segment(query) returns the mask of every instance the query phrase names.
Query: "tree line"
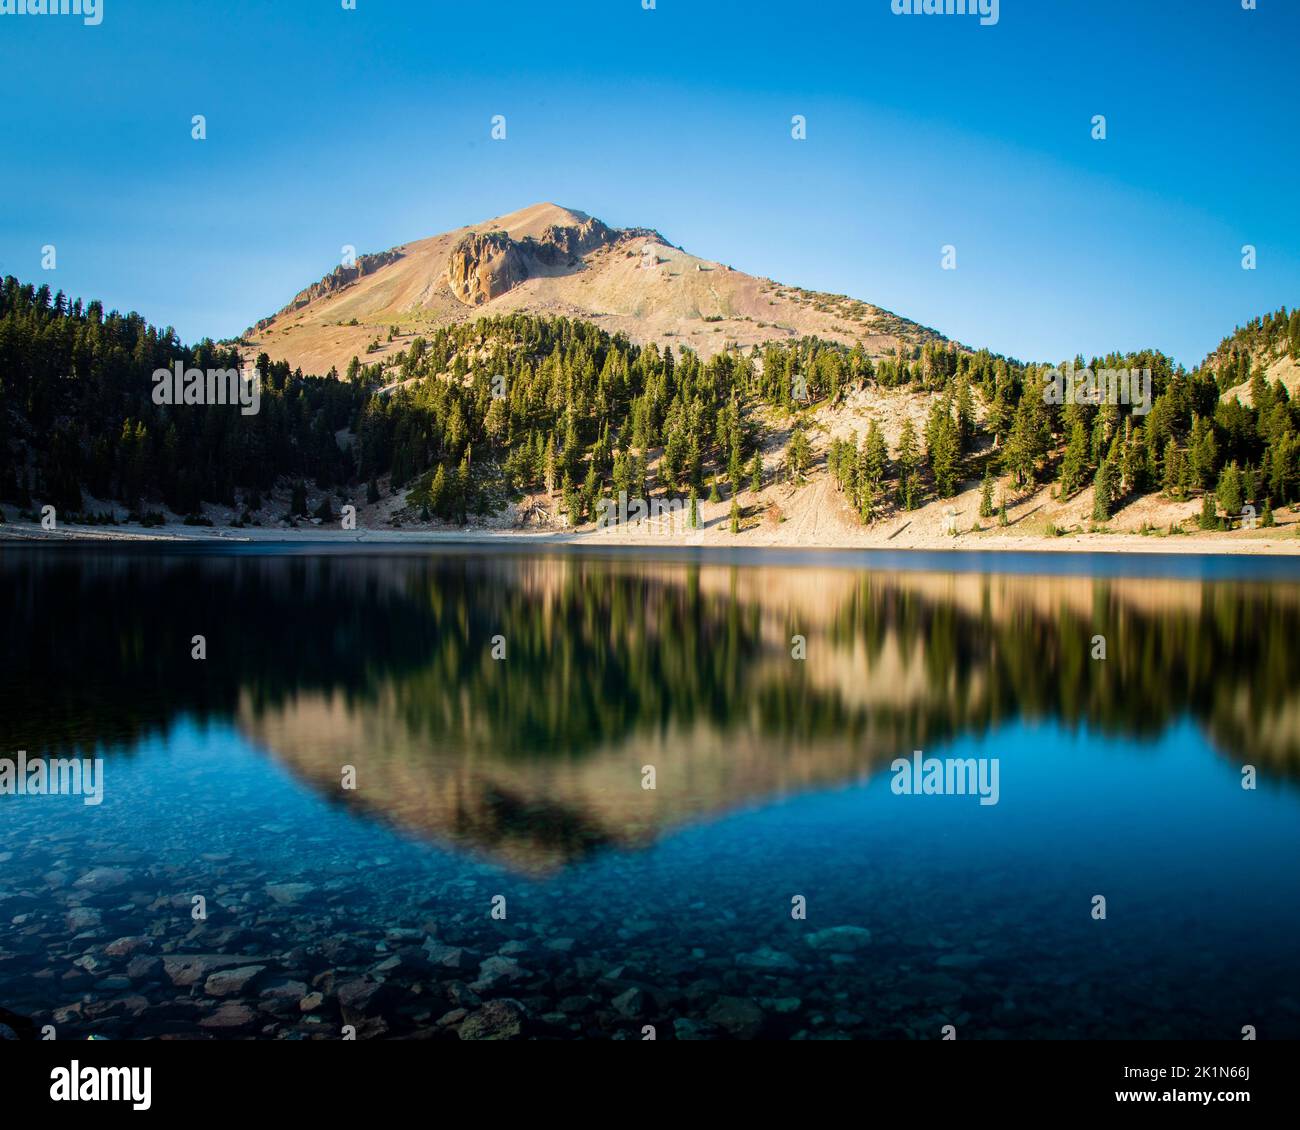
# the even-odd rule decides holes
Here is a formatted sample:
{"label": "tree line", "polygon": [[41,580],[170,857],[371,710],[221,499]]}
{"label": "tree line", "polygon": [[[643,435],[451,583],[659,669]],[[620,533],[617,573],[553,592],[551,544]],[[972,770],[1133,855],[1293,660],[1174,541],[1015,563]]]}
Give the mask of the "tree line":
{"label": "tree line", "polygon": [[[0,290],[0,498],[28,508],[36,498],[69,515],[82,511],[84,492],[144,514],[161,503],[177,514],[197,514],[205,502],[258,511],[265,493],[291,483],[290,514],[307,513],[307,483],[342,497],[362,489],[377,502],[381,480],[427,514],[460,523],[528,493],[544,493],[575,525],[594,516],[601,497],[646,498],[653,492],[689,499],[693,518],[701,496],[733,499],[732,529],[738,528],[736,496],[782,475],[798,483],[812,466],[817,410],[866,388],[931,394],[925,419],[907,418],[891,449],[878,423],[829,443],[826,467],[863,523],[957,493],[969,478],[984,476],[980,513],[987,517],[1005,500],[992,498],[995,472],[1016,492],[1054,481],[1062,498],[1094,485],[1094,518],[1104,521],[1126,500],[1154,490],[1175,498],[1204,497],[1207,523],[1254,502],[1271,521],[1271,508],[1300,500],[1300,413],[1281,381],[1268,382],[1264,369],[1277,356],[1300,357],[1300,312],[1277,311],[1241,328],[1190,374],[1157,350],[1106,355],[1077,368],[1150,370],[1152,398],[1145,413],[1126,403],[1051,403],[1042,393],[1052,368],[934,341],[884,357],[813,338],[721,352],[706,360],[690,349],[637,344],[585,322],[515,313],[441,328],[377,364],[354,358],[344,374],[308,375],[262,353],[255,362],[263,381],[259,412],[248,416],[231,407],[154,404],[152,372],[175,364],[202,369],[240,367],[239,343],[180,344],[174,331],[6,277]],[[764,447],[782,450],[765,464]],[[1245,384],[1247,396],[1222,395]]]}

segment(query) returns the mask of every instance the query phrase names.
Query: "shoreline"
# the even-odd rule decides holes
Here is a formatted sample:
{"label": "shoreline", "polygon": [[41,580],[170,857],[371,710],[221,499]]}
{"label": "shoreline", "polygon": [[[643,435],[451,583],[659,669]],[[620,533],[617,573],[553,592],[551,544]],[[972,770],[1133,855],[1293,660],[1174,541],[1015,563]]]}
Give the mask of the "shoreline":
{"label": "shoreline", "polygon": [[201,526],[168,529],[70,525],[50,532],[36,523],[11,521],[0,527],[0,546],[20,544],[242,546],[268,545],[345,547],[422,546],[566,547],[600,549],[640,548],[660,550],[721,549],[762,551],[889,551],[952,554],[1091,554],[1110,557],[1149,556],[1300,557],[1300,538],[1293,533],[1280,536],[1202,533],[1157,536],[1132,533],[1085,533],[1045,536],[990,530],[949,535],[890,536],[882,531],[804,540],[781,536],[782,530],[748,530],[736,536],[717,528],[673,534],[621,529],[598,531],[527,531],[505,528],[424,529],[414,530],[384,528],[351,530],[317,528]]}

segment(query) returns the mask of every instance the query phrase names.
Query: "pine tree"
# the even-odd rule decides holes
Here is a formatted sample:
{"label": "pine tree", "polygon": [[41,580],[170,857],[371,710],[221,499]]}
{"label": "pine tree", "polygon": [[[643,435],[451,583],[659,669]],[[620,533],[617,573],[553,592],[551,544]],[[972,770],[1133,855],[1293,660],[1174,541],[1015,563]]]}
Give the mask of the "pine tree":
{"label": "pine tree", "polygon": [[993,498],[994,482],[991,470],[986,468],[982,483],[979,516],[983,518],[991,518],[994,514],[994,503]]}
{"label": "pine tree", "polygon": [[472,445],[469,445],[461,459],[457,472],[455,496],[457,520],[463,526],[467,520],[467,509],[471,495],[471,476],[470,465]]}
{"label": "pine tree", "polygon": [[811,446],[802,425],[798,424],[794,429],[787,448],[787,461],[796,482],[800,483],[804,482],[804,473],[811,461]]}
{"label": "pine tree", "polygon": [[430,485],[428,493],[428,505],[431,510],[440,517],[445,517],[449,514],[450,496],[450,486],[445,464],[439,463]]}
{"label": "pine tree", "polygon": [[974,407],[969,384],[966,380],[962,380],[959,386],[956,401],[956,419],[957,435],[960,451],[964,452],[967,448],[974,433]]}
{"label": "pine tree", "polygon": [[1110,519],[1118,494],[1118,474],[1114,463],[1108,455],[1102,460],[1094,480],[1095,491],[1093,513],[1093,521],[1104,522]]}
{"label": "pine tree", "polygon": [[752,492],[759,493],[762,489],[762,459],[760,451],[756,449],[752,457],[750,467],[750,488]]}
{"label": "pine tree", "polygon": [[1199,416],[1194,419],[1189,445],[1189,460],[1192,477],[1195,485],[1203,489],[1212,489],[1217,477],[1219,455],[1213,425],[1204,418]]}
{"label": "pine tree", "polygon": [[1232,518],[1241,514],[1244,503],[1242,485],[1242,475],[1235,461],[1225,468],[1220,476],[1216,493],[1219,506]]}
{"label": "pine tree", "polygon": [[874,418],[870,424],[863,443],[861,465],[869,481],[878,488],[883,480],[888,460],[887,447],[883,432]]}
{"label": "pine tree", "polygon": [[1171,438],[1166,445],[1164,461],[1163,488],[1170,498],[1181,501],[1186,498],[1189,473],[1186,460],[1182,451],[1175,440]]}
{"label": "pine tree", "polygon": [[599,483],[596,471],[595,458],[588,462],[587,472],[584,481],[582,495],[583,508],[586,513],[594,514],[596,509],[596,503],[599,496]]}
{"label": "pine tree", "polygon": [[956,425],[945,410],[941,415],[936,416],[933,427],[930,431],[930,447],[928,453],[931,471],[934,477],[937,491],[940,497],[950,497],[955,494],[960,471],[960,447],[958,443]]}
{"label": "pine tree", "polygon": [[700,527],[699,504],[698,492],[695,486],[691,486],[689,493],[689,501],[688,524],[691,529],[697,529]]}
{"label": "pine tree", "polygon": [[898,502],[909,510],[914,508],[915,497],[913,482],[919,462],[919,451],[916,433],[912,420],[909,416],[904,422],[900,437],[897,461],[899,468]]}
{"label": "pine tree", "polygon": [[563,509],[571,525],[576,527],[582,523],[584,516],[580,494],[577,488],[566,474],[561,493]]}
{"label": "pine tree", "polygon": [[1087,430],[1081,419],[1075,419],[1062,462],[1060,476],[1061,498],[1066,499],[1078,491],[1083,485],[1087,471],[1089,451]]}
{"label": "pine tree", "polygon": [[876,488],[869,479],[865,479],[857,487],[857,502],[858,512],[861,522],[865,525],[869,525],[873,522],[875,515]]}
{"label": "pine tree", "polygon": [[1003,452],[1004,468],[1014,475],[1017,487],[1035,480],[1039,461],[1046,449],[1045,425],[1041,413],[1041,404],[1032,392],[1027,391],[1022,395],[1015,412],[1011,428]]}
{"label": "pine tree", "polygon": [[545,491],[548,496],[553,496],[559,472],[557,460],[554,434],[547,438],[544,459],[544,481]]}
{"label": "pine tree", "polygon": [[1121,491],[1126,495],[1138,494],[1146,491],[1148,475],[1145,446],[1142,426],[1132,427],[1132,417],[1126,417],[1124,428],[1124,439],[1120,464]]}
{"label": "pine tree", "polygon": [[740,533],[741,510],[737,499],[733,497],[730,510],[730,531],[734,536]]}
{"label": "pine tree", "polygon": [[1204,530],[1219,530],[1221,526],[1217,513],[1215,497],[1212,492],[1206,491],[1203,496],[1202,510],[1199,521],[1200,528]]}

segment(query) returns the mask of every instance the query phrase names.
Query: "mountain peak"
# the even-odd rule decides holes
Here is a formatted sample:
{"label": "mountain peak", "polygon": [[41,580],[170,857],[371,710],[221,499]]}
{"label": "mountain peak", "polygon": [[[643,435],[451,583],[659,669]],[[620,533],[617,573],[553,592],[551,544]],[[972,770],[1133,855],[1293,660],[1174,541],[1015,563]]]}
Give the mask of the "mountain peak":
{"label": "mountain peak", "polygon": [[506,231],[514,240],[529,237],[540,238],[549,227],[564,228],[577,227],[593,219],[586,213],[547,202],[540,202],[474,226],[475,230],[492,229]]}
{"label": "mountain peak", "polygon": [[939,334],[863,301],[779,284],[688,253],[651,228],[612,228],[584,211],[541,202],[484,221],[356,259],[300,292],[292,302],[245,333],[244,344],[253,354],[264,352],[313,374],[345,369],[354,356],[373,364],[401,351],[415,338],[444,326],[489,314],[524,313],[591,321],[634,342],[689,347],[706,358],[730,346],[746,347],[810,336],[861,347],[876,357],[928,341],[943,340]]}

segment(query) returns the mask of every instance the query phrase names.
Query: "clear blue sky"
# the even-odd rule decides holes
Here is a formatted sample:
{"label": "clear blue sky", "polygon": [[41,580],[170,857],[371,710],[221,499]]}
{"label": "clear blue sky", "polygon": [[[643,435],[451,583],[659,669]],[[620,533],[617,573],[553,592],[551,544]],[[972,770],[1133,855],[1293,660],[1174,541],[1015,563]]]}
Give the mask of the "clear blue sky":
{"label": "clear blue sky", "polygon": [[[801,5],[754,0],[663,0],[650,12],[638,0],[466,2],[358,0],[355,12],[332,0],[245,3],[180,0],[104,0],[103,24],[87,28],[74,16],[0,16],[0,63],[8,92],[0,124],[0,270],[175,326],[185,340],[234,335],[334,267],[344,243],[371,252],[549,199],[620,225],[650,225],[689,250],[783,282],[865,298],[964,341],[1030,360],[1154,346],[1193,366],[1237,323],[1300,298],[1300,86],[1295,78],[1300,2],[1268,0],[1245,12],[1237,0],[1001,0],[999,24],[982,28],[973,17],[893,16],[888,0],[827,0]],[[40,271],[40,247],[57,245],[58,271]],[[208,141],[190,140],[191,115],[207,115]],[[489,119],[505,113],[509,139],[490,141]],[[1091,115],[1107,115],[1109,140],[1090,139]],[[790,140],[791,115],[807,116],[808,140]],[[942,245],[957,247],[958,270],[940,271]],[[1240,269],[1244,243],[1258,246],[1258,270]]]}

